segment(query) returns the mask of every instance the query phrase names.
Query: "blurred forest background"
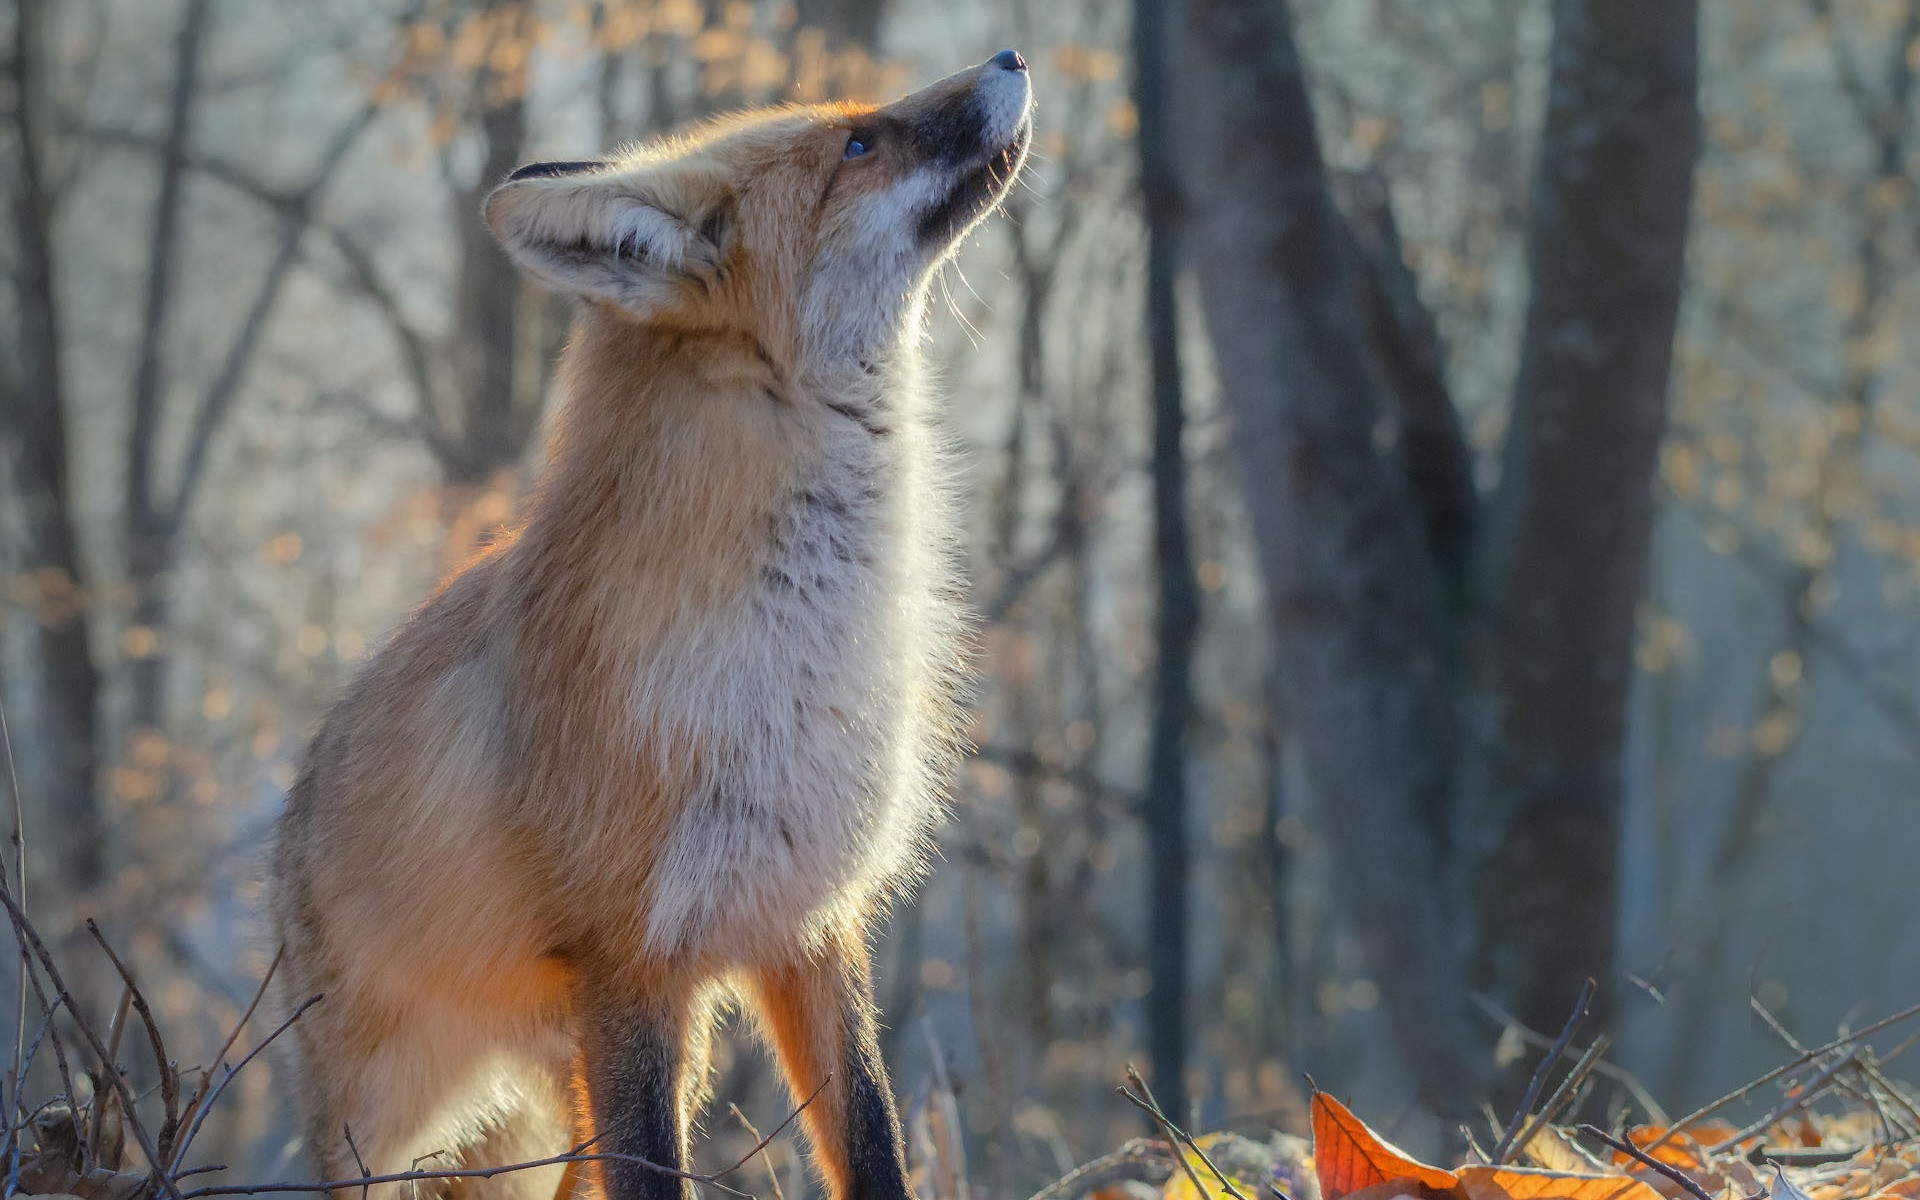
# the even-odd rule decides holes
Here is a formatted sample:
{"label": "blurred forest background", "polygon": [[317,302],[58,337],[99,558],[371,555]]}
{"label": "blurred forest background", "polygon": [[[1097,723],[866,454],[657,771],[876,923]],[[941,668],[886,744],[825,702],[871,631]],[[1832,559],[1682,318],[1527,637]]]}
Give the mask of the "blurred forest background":
{"label": "blurred forest background", "polygon": [[[135,963],[183,1064],[213,1053],[265,967],[259,853],[317,715],[399,618],[509,515],[537,457],[567,306],[518,280],[476,218],[489,185],[526,160],[583,157],[720,110],[790,98],[888,97],[1013,45],[1032,63],[1039,136],[1025,186],[940,277],[932,343],[966,470],[967,571],[983,621],[976,739],[932,880],[894,916],[878,954],[890,1060],[903,1098],[943,1076],[958,1090],[976,1184],[1018,1195],[1140,1130],[1112,1089],[1131,1060],[1203,1128],[1298,1128],[1307,1071],[1417,1149],[1523,1080],[1532,1060],[1509,1020],[1552,1033],[1590,972],[1621,1063],[1675,1111],[1716,1095],[1780,1057],[1749,996],[1807,1038],[1920,998],[1920,399],[1919,142],[1920,0],[1271,0],[427,0],[6,0],[0,90],[0,490],[0,679],[29,842],[29,907],[69,961],[96,961],[79,921],[94,915]],[[283,1079],[259,1065],[202,1144],[253,1179],[296,1173]],[[786,1110],[769,1065],[742,1040],[717,1089],[767,1128]],[[74,970],[97,1011],[118,995],[102,969]]]}

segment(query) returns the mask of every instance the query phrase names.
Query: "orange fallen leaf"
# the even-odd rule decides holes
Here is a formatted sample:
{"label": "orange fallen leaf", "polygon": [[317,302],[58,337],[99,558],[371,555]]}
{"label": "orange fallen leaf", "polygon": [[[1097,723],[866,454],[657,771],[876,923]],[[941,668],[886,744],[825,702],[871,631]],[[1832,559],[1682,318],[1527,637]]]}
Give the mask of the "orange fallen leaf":
{"label": "orange fallen leaf", "polygon": [[1456,1171],[1459,1181],[1457,1194],[1468,1200],[1660,1200],[1659,1193],[1643,1181],[1625,1176],[1592,1175],[1513,1167],[1465,1166]]}
{"label": "orange fallen leaf", "polygon": [[[1352,1193],[1377,1185],[1406,1180],[1405,1194],[1417,1194],[1420,1186],[1440,1190],[1453,1189],[1459,1181],[1455,1173],[1420,1163],[1379,1137],[1341,1103],[1323,1092],[1315,1092],[1311,1104],[1314,1162],[1323,1200],[1341,1200]],[[1579,1200],[1601,1200],[1599,1196]]]}
{"label": "orange fallen leaf", "polygon": [[[1638,1126],[1628,1131],[1627,1138],[1637,1147],[1649,1151],[1652,1157],[1665,1164],[1686,1170],[1704,1169],[1707,1157],[1702,1144],[1714,1144],[1736,1133],[1733,1127],[1722,1122],[1701,1122],[1655,1147],[1668,1133],[1668,1127],[1655,1125]],[[1613,1151],[1614,1165],[1631,1168],[1638,1161],[1620,1151]]]}

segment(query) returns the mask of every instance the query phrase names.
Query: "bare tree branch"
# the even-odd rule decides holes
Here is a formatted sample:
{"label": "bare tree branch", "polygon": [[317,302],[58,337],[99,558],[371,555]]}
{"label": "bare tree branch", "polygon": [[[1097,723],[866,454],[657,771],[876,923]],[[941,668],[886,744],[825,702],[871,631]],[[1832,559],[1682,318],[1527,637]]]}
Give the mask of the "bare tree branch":
{"label": "bare tree branch", "polygon": [[379,112],[371,98],[337,132],[305,185],[292,197],[277,248],[241,326],[231,342],[220,372],[209,388],[193,420],[186,454],[173,501],[167,513],[171,532],[177,532],[203,472],[212,437],[232,405],[267,322],[296,261],[301,241],[312,221],[314,208],[342,161]]}
{"label": "bare tree branch", "polygon": [[210,0],[189,0],[176,38],[173,81],[150,240],[140,341],[132,390],[132,423],[127,445],[126,482],[126,520],[138,554],[144,541],[165,541],[165,522],[152,488],[156,444],[160,427],[164,382],[162,361],[167,320],[172,316],[172,299],[181,241],[182,195],[186,172],[186,153],[191,140],[198,65],[211,7]]}

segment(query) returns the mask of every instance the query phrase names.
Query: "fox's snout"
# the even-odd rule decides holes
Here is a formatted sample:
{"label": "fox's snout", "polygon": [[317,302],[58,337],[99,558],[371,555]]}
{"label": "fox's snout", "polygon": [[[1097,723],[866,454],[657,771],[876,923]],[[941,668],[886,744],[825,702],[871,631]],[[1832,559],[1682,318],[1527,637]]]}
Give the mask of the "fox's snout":
{"label": "fox's snout", "polygon": [[981,64],[937,82],[891,106],[914,125],[930,157],[954,164],[980,165],[1024,139],[1032,99],[1026,61],[1014,50],[1005,50]]}
{"label": "fox's snout", "polygon": [[[981,64],[943,79],[873,113],[868,127],[877,138],[906,143],[925,169],[947,172],[946,195],[917,221],[917,239],[924,245],[948,245],[1004,195],[1021,166],[1030,139],[1032,97],[1027,65],[1020,53],[1006,49]],[[856,124],[856,139],[863,129]]]}

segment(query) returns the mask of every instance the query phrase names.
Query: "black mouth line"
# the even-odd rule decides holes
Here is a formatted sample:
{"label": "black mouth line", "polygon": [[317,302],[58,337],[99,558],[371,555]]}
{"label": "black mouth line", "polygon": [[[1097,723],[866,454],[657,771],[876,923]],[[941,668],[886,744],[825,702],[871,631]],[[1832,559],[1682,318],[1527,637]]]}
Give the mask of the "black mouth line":
{"label": "black mouth line", "polygon": [[1031,122],[1023,119],[1010,141],[980,166],[963,177],[946,199],[921,220],[918,232],[922,245],[937,242],[950,243],[960,237],[970,225],[984,216],[1003,201],[1019,171],[1031,140]]}

